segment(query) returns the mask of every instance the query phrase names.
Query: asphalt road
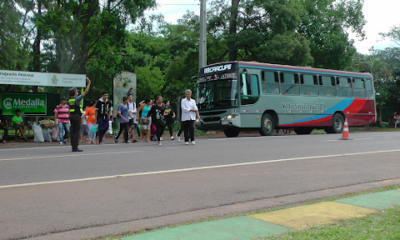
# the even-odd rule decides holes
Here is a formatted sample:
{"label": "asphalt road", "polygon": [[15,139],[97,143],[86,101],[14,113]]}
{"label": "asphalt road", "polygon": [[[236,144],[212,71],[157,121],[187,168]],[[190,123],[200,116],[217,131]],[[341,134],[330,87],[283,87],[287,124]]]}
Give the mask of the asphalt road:
{"label": "asphalt road", "polygon": [[358,133],[351,135],[352,141],[338,141],[339,135],[290,135],[286,136],[207,139],[198,139],[195,146],[185,146],[182,142],[163,140],[163,147],[150,143],[95,145],[81,146],[85,151],[81,153],[72,153],[68,146],[5,149],[0,147],[0,239],[15,239],[71,230],[151,218],[185,212],[294,194],[396,178],[400,178],[400,133]]}

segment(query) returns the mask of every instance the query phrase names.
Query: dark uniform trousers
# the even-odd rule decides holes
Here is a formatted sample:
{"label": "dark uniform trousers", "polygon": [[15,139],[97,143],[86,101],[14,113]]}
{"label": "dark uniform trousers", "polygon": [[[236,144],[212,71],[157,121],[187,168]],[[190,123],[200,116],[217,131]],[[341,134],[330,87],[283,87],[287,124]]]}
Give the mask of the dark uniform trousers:
{"label": "dark uniform trousers", "polygon": [[79,139],[80,135],[81,119],[81,115],[79,114],[71,113],[70,116],[70,121],[71,125],[70,130],[70,135],[72,150],[74,150],[78,149]]}

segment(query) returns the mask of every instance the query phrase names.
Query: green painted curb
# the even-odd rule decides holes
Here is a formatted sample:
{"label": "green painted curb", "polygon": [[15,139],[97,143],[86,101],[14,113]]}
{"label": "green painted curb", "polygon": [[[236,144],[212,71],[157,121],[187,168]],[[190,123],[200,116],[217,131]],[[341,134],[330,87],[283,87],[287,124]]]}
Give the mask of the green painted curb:
{"label": "green painted curb", "polygon": [[248,240],[252,238],[259,238],[282,233],[288,231],[288,229],[277,225],[258,220],[245,217],[237,217],[220,220],[180,226],[176,227],[143,234],[136,235],[129,237],[123,238],[120,240],[206,240]]}
{"label": "green painted curb", "polygon": [[376,209],[383,209],[390,208],[396,205],[400,205],[400,191],[398,190],[393,190],[389,191],[381,192],[365,194],[353,197],[335,200],[334,202],[337,202],[351,205],[369,208]]}

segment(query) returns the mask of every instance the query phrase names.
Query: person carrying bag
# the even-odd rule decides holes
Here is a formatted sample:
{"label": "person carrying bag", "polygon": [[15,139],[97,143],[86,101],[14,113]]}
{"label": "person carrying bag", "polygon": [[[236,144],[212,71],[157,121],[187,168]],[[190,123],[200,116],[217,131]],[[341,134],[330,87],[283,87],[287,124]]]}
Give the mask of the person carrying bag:
{"label": "person carrying bag", "polygon": [[165,105],[163,104],[163,100],[161,96],[156,97],[156,102],[155,104],[148,113],[147,116],[148,117],[152,116],[151,117],[156,128],[156,132],[158,144],[160,146],[162,145],[161,140],[162,142],[162,136],[165,129],[166,123],[166,121],[164,115],[165,109]]}
{"label": "person carrying bag", "polygon": [[145,139],[146,142],[150,142],[150,134],[151,124],[152,120],[151,117],[147,117],[148,113],[151,109],[152,107],[150,101],[151,103],[151,101],[148,97],[141,106],[139,110],[138,118],[137,120],[138,122],[140,118],[140,122],[142,125],[142,136],[141,141],[145,141],[144,140],[145,137],[146,141]]}
{"label": "person carrying bag", "polygon": [[91,130],[92,133],[96,134],[98,129],[98,124],[93,124]]}

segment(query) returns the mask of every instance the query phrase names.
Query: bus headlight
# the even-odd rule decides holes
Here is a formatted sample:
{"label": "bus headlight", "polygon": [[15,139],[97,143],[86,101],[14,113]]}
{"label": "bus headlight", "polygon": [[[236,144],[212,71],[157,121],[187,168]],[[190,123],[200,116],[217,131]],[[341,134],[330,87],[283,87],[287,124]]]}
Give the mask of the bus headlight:
{"label": "bus headlight", "polygon": [[236,115],[229,115],[225,116],[225,119],[229,119],[228,120],[232,119],[236,117]]}

